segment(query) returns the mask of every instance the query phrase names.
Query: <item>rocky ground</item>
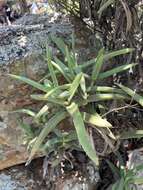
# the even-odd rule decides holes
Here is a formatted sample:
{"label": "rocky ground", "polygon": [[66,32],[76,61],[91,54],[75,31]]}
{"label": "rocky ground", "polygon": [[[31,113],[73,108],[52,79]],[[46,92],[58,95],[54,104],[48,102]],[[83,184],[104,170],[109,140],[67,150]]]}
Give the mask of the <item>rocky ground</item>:
{"label": "rocky ground", "polygon": [[[49,180],[49,173],[44,180],[42,176],[45,169],[42,169],[43,166],[42,159],[33,162],[32,166],[27,168],[23,165],[17,166],[4,170],[2,169],[23,163],[28,159],[28,152],[23,144],[24,132],[19,128],[17,120],[17,115],[11,111],[21,108],[24,108],[25,106],[36,107],[35,103],[29,101],[29,93],[30,89],[25,85],[17,83],[17,82],[10,79],[7,74],[11,73],[20,75],[24,75],[36,80],[45,74],[47,68],[47,64],[44,59],[43,56],[44,49],[50,35],[55,35],[62,38],[66,41],[70,40],[70,36],[75,29],[78,38],[77,42],[77,51],[79,54],[79,61],[83,61],[89,52],[86,41],[83,41],[85,33],[83,32],[80,33],[77,25],[74,29],[73,22],[68,19],[70,18],[55,14],[47,15],[48,14],[38,15],[28,14],[15,21],[11,26],[0,26],[0,90],[1,88],[0,97],[0,170],[2,170],[0,176],[0,189],[9,190],[37,190],[40,188],[44,190],[49,189],[57,190],[80,189],[88,190],[99,180],[99,174],[91,164],[83,164],[78,163],[74,169],[69,169],[71,170],[68,175],[60,175],[56,174],[55,179],[52,172],[52,180]],[[55,56],[59,52],[55,48],[53,44],[49,44]],[[29,118],[24,116],[23,118],[25,122],[30,122]],[[81,171],[85,171],[86,175],[83,175]],[[59,168],[60,173],[63,169]],[[77,21],[82,26],[81,22]],[[85,55],[85,49],[87,50]]]}
{"label": "rocky ground", "polygon": [[[66,21],[61,23],[61,21],[57,22],[54,21],[53,16],[43,15],[44,16],[34,15],[27,15],[22,18],[10,26],[1,26],[0,29],[0,90],[1,88],[0,97],[0,140],[1,146],[0,148],[2,157],[1,161],[0,168],[1,169],[5,167],[13,165],[15,163],[20,163],[27,159],[27,154],[24,147],[22,143],[23,134],[17,123],[16,114],[12,113],[13,110],[24,107],[24,105],[34,106],[33,103],[28,100],[28,88],[24,85],[19,85],[16,81],[12,81],[10,77],[9,78],[7,74],[11,73],[20,75],[24,75],[30,78],[36,79],[41,78],[45,72],[47,68],[47,64],[44,59],[42,53],[43,53],[46,41],[50,34],[60,36],[66,38],[71,35],[72,31],[72,24]],[[51,47],[55,55],[57,52],[53,45]],[[17,157],[14,155],[17,154]]]}
{"label": "rocky ground", "polygon": [[[54,13],[49,15],[45,14],[40,15],[34,14],[27,14],[17,20],[10,26],[0,26],[0,171],[0,190],[81,190],[104,190],[112,182],[111,178],[112,174],[104,163],[99,170],[90,163],[83,153],[74,154],[74,160],[63,160],[60,166],[53,169],[48,165],[48,160],[41,158],[35,160],[27,167],[24,165],[13,166],[18,164],[25,163],[28,157],[28,153],[25,146],[23,144],[24,132],[18,127],[17,114],[13,113],[12,111],[17,109],[26,107],[35,108],[40,106],[29,100],[29,93],[31,89],[26,85],[20,84],[12,80],[7,74],[11,73],[26,76],[30,78],[38,80],[44,75],[47,70],[47,64],[43,56],[46,44],[51,34],[61,37],[66,41],[68,41],[73,31],[75,32],[77,39],[76,50],[78,54],[79,61],[81,62],[89,58],[95,57],[98,48],[94,50],[94,44],[98,42],[93,40],[96,37],[87,29],[83,28],[83,23],[76,19],[70,18],[60,14]],[[133,163],[137,165],[143,162],[142,151],[141,149],[128,152],[130,158],[129,163],[132,167]],[[49,43],[54,55],[57,55],[58,51],[52,43]],[[22,119],[28,123],[32,121],[24,115]],[[115,116],[114,119],[115,125],[121,125],[121,120],[116,122]],[[137,186],[138,190],[143,189],[143,186]],[[126,119],[126,117],[122,123],[123,126]],[[137,175],[142,176],[142,172]],[[9,169],[3,169],[8,167]]]}

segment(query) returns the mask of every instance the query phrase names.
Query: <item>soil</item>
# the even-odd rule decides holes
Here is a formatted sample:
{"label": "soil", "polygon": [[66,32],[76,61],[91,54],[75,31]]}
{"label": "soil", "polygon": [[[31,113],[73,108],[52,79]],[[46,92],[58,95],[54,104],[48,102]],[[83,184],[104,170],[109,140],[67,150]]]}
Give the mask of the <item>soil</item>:
{"label": "soil", "polygon": [[3,190],[40,190],[38,189],[45,190],[90,190],[94,189],[95,185],[99,179],[99,176],[98,169],[96,170],[94,166],[90,163],[84,153],[80,152],[73,151],[71,154],[73,158],[66,158],[71,160],[67,160],[63,159],[63,160],[57,167],[53,168],[51,168],[50,163],[48,166],[48,162],[47,158],[40,158],[35,160],[31,162],[29,166],[21,165],[10,168],[0,172],[0,189]]}

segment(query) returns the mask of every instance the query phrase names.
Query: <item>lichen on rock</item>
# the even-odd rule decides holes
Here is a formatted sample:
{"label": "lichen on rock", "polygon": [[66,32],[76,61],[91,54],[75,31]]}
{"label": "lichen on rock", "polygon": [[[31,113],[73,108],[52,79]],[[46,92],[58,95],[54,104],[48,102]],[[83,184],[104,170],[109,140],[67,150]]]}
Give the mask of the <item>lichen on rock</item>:
{"label": "lichen on rock", "polygon": [[[0,153],[1,155],[0,170],[7,167],[21,163],[26,161],[28,154],[25,147],[23,146],[22,141],[23,133],[21,129],[19,128],[16,114],[11,111],[21,108],[27,105],[33,107],[32,103],[29,98],[29,88],[23,84],[11,79],[7,74],[11,73],[12,74],[23,75],[33,79],[37,80],[44,75],[47,70],[47,64],[43,57],[43,47],[48,39],[49,35],[56,35],[65,39],[71,35],[73,29],[71,23],[63,20],[59,20],[55,22],[51,21],[52,16],[48,15],[26,15],[9,26],[0,26],[0,143],[2,147]],[[55,49],[53,44],[50,44],[54,55],[57,54],[57,50]]]}

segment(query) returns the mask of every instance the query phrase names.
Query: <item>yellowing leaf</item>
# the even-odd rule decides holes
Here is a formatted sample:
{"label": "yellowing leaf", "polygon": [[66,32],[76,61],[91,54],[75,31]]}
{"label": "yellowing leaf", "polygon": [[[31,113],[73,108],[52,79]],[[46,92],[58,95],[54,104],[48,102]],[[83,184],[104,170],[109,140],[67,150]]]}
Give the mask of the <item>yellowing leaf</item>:
{"label": "yellowing leaf", "polygon": [[112,126],[107,120],[102,118],[98,113],[92,114],[88,114],[90,113],[83,112],[83,120],[87,123],[100,127],[111,128]]}

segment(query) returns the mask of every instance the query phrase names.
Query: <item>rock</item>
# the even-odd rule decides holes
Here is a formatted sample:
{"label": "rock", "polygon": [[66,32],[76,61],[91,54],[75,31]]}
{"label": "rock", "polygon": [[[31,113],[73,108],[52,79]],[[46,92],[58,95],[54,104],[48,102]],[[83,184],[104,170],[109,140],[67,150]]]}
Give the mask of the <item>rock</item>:
{"label": "rock", "polygon": [[[22,18],[15,25],[7,26],[0,27],[0,170],[10,166],[22,163],[26,161],[28,157],[28,153],[23,143],[24,134],[19,125],[17,119],[17,114],[13,113],[13,109],[14,110],[26,107],[35,107],[35,102],[32,102],[29,97],[30,87],[17,81],[11,79],[7,74],[11,73],[12,74],[23,75],[36,80],[40,79],[44,75],[47,70],[47,64],[44,59],[42,54],[43,52],[43,44],[45,44],[50,34],[56,35],[61,37],[65,39],[71,35],[73,29],[71,23],[67,22],[63,22],[51,23],[50,21],[51,17],[47,15],[40,16],[38,15],[26,15]],[[54,55],[58,54],[57,53],[57,49],[55,49],[53,44],[48,44],[51,48]]]}
{"label": "rock", "polygon": [[12,180],[11,176],[3,174],[1,174],[0,177],[0,189],[3,190],[13,190],[18,188],[20,190],[27,190],[23,187],[20,186],[22,185],[17,183],[13,180]]}
{"label": "rock", "polygon": [[78,173],[73,174],[75,175],[69,176],[66,178],[61,179],[56,183],[56,187],[55,190],[60,190],[58,189],[63,190],[94,190],[96,186],[96,185],[100,178],[99,176],[99,172],[98,168],[94,167],[96,166],[91,165],[88,163],[86,167],[86,169],[83,173],[83,171],[81,171],[82,173],[81,175]]}
{"label": "rock", "polygon": [[90,189],[89,185],[90,186],[86,181],[81,181],[81,182],[76,179],[68,179],[64,181],[62,185],[61,183],[60,187],[59,184],[56,190],[59,190],[59,186],[61,190],[89,190]]}
{"label": "rock", "polygon": [[99,175],[98,168],[94,168],[90,163],[84,163],[84,170],[81,166],[80,170],[74,170],[65,174],[61,174],[61,168],[59,167],[55,168],[54,170],[49,168],[47,176],[43,180],[43,168],[42,170],[43,160],[41,159],[37,159],[33,161],[32,162],[28,168],[23,165],[15,166],[7,169],[0,172],[0,189],[3,190],[40,190],[38,189],[45,190],[96,190],[95,186],[97,182],[99,179]]}
{"label": "rock", "polygon": [[[34,178],[31,172],[27,170],[25,166],[22,165],[18,167],[14,167],[4,171],[0,173],[0,189],[3,190],[30,190],[35,189],[33,190],[38,190],[39,188],[39,186],[37,185],[41,183],[39,178],[38,177],[34,179]],[[41,186],[40,190],[47,190],[41,187],[43,186]],[[36,170],[37,172],[37,169]]]}
{"label": "rock", "polygon": [[0,65],[6,65],[21,59],[24,58],[24,59],[32,55],[36,55],[37,56],[41,54],[43,50],[43,47],[48,40],[49,33],[50,34],[51,34],[66,38],[68,36],[72,33],[72,27],[70,23],[50,23],[50,17],[46,16],[32,15],[26,15],[19,23],[11,26],[0,27]]}

